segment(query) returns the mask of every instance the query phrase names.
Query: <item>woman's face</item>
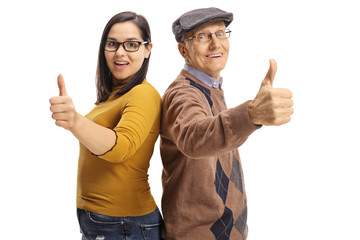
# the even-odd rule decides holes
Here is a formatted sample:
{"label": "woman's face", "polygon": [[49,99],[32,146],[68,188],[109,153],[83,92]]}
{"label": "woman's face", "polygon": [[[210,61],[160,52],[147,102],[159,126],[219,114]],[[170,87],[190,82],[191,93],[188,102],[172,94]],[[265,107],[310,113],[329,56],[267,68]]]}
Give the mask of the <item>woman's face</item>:
{"label": "woman's face", "polygon": [[[149,57],[152,46],[149,42],[148,46],[140,45],[139,50],[135,52],[128,52],[124,50],[123,45],[120,45],[117,51],[113,52],[106,51],[104,50],[105,57],[107,65],[111,72],[113,76],[113,80],[118,81],[127,81],[131,79],[140,69],[143,63],[144,59]],[[106,41],[114,41],[118,42],[131,41],[144,41],[141,36],[139,28],[132,22],[128,21],[114,24],[111,28],[108,34]]]}

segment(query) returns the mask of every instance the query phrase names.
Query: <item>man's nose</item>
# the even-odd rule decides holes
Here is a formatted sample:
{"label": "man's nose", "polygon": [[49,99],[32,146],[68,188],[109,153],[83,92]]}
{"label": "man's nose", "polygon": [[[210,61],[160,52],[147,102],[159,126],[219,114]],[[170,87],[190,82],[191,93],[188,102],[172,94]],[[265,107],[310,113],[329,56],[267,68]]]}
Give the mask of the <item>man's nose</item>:
{"label": "man's nose", "polygon": [[218,38],[218,36],[217,38],[215,34],[212,34],[212,36],[209,42],[209,47],[211,48],[215,48],[219,47],[221,39]]}

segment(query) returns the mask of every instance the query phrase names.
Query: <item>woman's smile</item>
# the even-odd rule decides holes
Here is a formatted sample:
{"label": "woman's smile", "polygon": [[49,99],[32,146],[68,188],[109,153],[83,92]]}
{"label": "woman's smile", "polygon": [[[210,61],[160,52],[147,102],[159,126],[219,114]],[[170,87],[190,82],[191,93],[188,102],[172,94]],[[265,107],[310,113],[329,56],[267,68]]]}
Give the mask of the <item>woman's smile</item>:
{"label": "woman's smile", "polygon": [[129,62],[125,60],[117,60],[115,61],[114,62],[115,68],[119,70],[123,70],[127,68],[129,66]]}

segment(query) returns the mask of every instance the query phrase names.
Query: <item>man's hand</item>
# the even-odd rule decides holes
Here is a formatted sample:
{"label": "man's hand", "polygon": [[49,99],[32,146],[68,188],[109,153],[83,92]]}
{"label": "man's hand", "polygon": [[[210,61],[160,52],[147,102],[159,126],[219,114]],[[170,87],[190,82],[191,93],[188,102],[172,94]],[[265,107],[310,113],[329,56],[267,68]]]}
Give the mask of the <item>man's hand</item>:
{"label": "man's hand", "polygon": [[290,90],[282,88],[273,88],[273,83],[276,73],[277,69],[277,65],[275,60],[271,58],[269,70],[262,83],[259,91],[257,95],[254,100],[249,103],[249,114],[251,121],[255,124],[259,125],[276,126],[288,123],[291,119],[290,115],[294,112],[293,108],[292,93]]}
{"label": "man's hand", "polygon": [[53,97],[50,100],[51,108],[50,106],[50,111],[53,113],[52,116],[53,119],[56,120],[55,124],[68,130],[69,130],[75,126],[75,122],[77,113],[75,110],[75,108],[71,98],[68,96],[66,91],[65,84],[64,80],[62,75],[60,74],[57,79],[59,91],[59,96]]}

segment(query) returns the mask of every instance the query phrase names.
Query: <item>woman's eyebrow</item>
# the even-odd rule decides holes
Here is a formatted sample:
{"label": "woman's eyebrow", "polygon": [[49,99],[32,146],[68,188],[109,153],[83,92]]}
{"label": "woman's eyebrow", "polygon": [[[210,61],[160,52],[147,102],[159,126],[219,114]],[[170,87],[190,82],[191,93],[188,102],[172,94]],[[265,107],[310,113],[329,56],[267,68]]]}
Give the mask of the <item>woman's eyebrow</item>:
{"label": "woman's eyebrow", "polygon": [[[138,40],[138,38],[134,37],[129,37],[131,38],[127,38],[126,41]],[[107,40],[116,41],[117,41],[117,39],[112,37],[108,37]]]}
{"label": "woman's eyebrow", "polygon": [[127,38],[127,40],[138,40],[138,38],[134,37],[130,38]]}

